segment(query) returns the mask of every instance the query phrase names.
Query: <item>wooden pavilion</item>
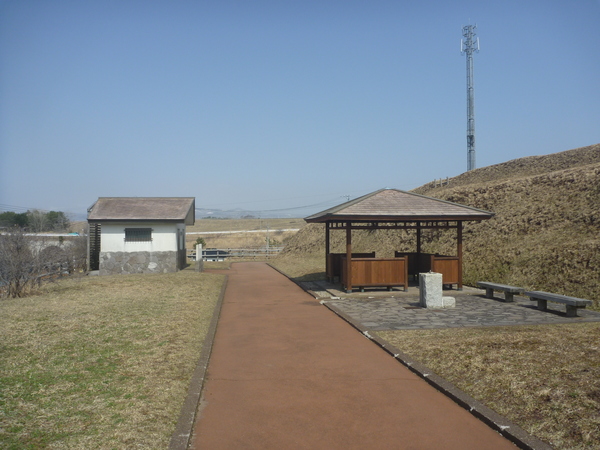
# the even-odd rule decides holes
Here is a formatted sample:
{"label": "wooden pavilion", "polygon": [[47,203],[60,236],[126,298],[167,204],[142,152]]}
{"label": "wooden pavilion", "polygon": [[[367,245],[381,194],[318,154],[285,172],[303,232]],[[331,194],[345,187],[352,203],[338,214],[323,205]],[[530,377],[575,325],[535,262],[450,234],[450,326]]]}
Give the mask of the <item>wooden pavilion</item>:
{"label": "wooden pavilion", "polygon": [[[326,243],[326,272],[329,279],[339,278],[345,290],[350,293],[353,288],[378,287],[386,287],[391,290],[395,285],[407,289],[409,275],[416,277],[418,273],[433,271],[443,274],[443,285],[456,285],[458,290],[462,290],[462,233],[464,221],[479,221],[490,219],[494,214],[490,212],[442,200],[394,189],[382,189],[318,213],[305,218],[307,223],[325,223]],[[382,229],[416,230],[416,252],[396,252],[394,258],[376,258],[374,253],[352,253],[352,230],[384,230]],[[425,229],[457,229],[457,244],[456,255],[451,256],[423,253],[421,249],[421,232]],[[346,230],[346,253],[330,253],[330,234],[332,230]]]}

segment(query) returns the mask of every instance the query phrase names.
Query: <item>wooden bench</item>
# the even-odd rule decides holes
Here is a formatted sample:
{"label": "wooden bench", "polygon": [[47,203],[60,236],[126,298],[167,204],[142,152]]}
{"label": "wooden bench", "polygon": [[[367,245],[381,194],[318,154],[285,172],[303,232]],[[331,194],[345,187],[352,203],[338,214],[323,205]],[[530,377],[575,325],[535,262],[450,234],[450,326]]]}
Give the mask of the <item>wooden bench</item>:
{"label": "wooden bench", "polygon": [[520,295],[525,291],[524,288],[517,287],[506,285],[488,282],[479,281],[476,283],[478,287],[486,289],[486,298],[493,298],[493,291],[495,290],[504,292],[505,300],[507,302],[514,302],[514,294]]}
{"label": "wooden bench", "polygon": [[418,273],[434,272],[441,273],[443,277],[443,286],[456,284],[459,291],[462,290],[462,280],[459,279],[459,269],[460,261],[458,256],[446,256],[438,254],[420,253],[410,253],[395,251],[395,257],[408,257],[408,274],[412,276],[414,280],[418,280]]}
{"label": "wooden bench", "polygon": [[530,300],[538,302],[538,309],[542,311],[547,311],[547,301],[558,303],[566,304],[566,317],[577,317],[577,309],[592,305],[592,301],[568,296],[540,291],[527,291],[523,293],[530,298]]}
{"label": "wooden bench", "polygon": [[402,286],[406,292],[408,288],[407,262],[407,258],[352,258],[349,268],[345,256],[342,256],[342,274],[341,278],[342,284],[348,293],[352,291],[353,287],[358,287],[363,291],[365,287],[386,287],[389,291],[395,286]]}
{"label": "wooden bench", "polygon": [[[346,256],[346,253],[331,253],[326,256],[328,257],[326,271],[326,276],[329,281],[336,281],[336,278],[341,278],[342,268],[341,258]],[[352,253],[351,256],[353,258],[375,258],[375,252],[370,253]]]}

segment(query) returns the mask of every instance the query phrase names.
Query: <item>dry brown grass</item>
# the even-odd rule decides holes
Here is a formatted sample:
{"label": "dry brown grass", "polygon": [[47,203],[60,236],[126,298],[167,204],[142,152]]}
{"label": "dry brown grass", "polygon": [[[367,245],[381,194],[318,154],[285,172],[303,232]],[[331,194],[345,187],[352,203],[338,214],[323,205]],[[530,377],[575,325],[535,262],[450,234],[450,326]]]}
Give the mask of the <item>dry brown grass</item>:
{"label": "dry brown grass", "polygon": [[530,326],[378,332],[381,337],[404,352],[412,356],[468,394],[495,410],[540,439],[559,449],[600,449],[600,323],[586,323],[548,326]]}
{"label": "dry brown grass", "polygon": [[226,231],[266,230],[267,226],[271,230],[287,229],[292,228],[301,228],[306,224],[303,219],[297,218],[282,219],[278,218],[274,219],[197,219],[194,225],[186,227],[188,232],[201,232]]}
{"label": "dry brown grass", "polygon": [[[600,217],[598,206],[600,202],[600,163],[501,183],[478,184],[461,187],[449,187],[435,195],[440,198],[493,211],[497,215],[492,219],[479,224],[470,224],[465,227],[465,283],[472,284],[480,279],[521,286],[531,290],[544,290],[593,300],[595,309],[600,308],[600,280],[597,275],[600,264],[600,236],[598,232]],[[452,237],[424,243],[427,251],[446,252],[455,245]]]}
{"label": "dry brown grass", "polygon": [[68,280],[45,286],[39,294],[28,298],[0,301],[0,448],[165,448],[173,431],[220,292],[224,276],[198,273],[187,270],[173,274],[90,277]]}
{"label": "dry brown grass", "polygon": [[296,281],[310,281],[325,279],[325,271],[324,256],[318,257],[307,257],[299,258],[284,254],[280,254],[268,262],[272,265],[284,273],[289,277]]}
{"label": "dry brown grass", "polygon": [[187,234],[186,239],[186,246],[189,250],[194,247],[197,238],[201,237],[206,243],[206,248],[258,248],[266,246],[267,236],[271,246],[283,246],[298,231],[282,231],[289,229],[300,229],[306,225],[303,219],[294,218],[290,219],[203,219],[197,220],[194,226],[187,227],[187,233],[204,232],[239,231],[239,233],[197,234]]}
{"label": "dry brown grass", "polygon": [[[450,186],[454,188],[474,184],[508,181],[570,169],[582,167],[600,162],[600,144],[594,145],[551,154],[521,158],[498,164],[477,169],[462,174],[449,180]],[[436,191],[435,181],[413,190],[417,193],[437,197],[432,193]],[[446,188],[442,187],[437,189],[443,190]]]}
{"label": "dry brown grass", "polygon": [[222,249],[233,248],[256,248],[265,247],[268,235],[270,246],[283,246],[293,236],[298,232],[294,231],[281,231],[273,230],[268,232],[241,232],[233,234],[190,235],[186,235],[186,248],[194,248],[197,238],[200,237],[206,242],[205,248],[218,248]]}

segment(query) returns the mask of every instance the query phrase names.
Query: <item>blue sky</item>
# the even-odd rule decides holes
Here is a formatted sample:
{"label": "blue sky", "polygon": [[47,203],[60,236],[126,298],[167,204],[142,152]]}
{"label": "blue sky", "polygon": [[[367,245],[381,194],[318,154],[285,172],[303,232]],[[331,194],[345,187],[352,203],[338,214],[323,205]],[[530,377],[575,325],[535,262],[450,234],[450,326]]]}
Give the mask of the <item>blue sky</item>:
{"label": "blue sky", "polygon": [[0,0],[0,210],[57,209],[80,217],[99,196],[195,196],[197,206],[214,210],[243,209],[266,215],[303,216],[384,187],[410,190],[434,179],[459,175],[466,170],[466,57],[459,52],[463,25],[476,24],[481,50],[475,57],[475,95],[477,168],[526,156],[552,153],[600,143],[600,0],[436,1],[341,0],[217,1],[60,1]]}

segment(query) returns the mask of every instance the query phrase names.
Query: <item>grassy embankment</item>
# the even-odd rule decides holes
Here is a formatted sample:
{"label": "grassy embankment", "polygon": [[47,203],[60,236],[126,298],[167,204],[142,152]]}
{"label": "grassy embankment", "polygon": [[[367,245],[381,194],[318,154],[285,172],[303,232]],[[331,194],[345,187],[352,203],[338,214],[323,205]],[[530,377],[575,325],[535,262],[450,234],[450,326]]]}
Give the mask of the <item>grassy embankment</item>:
{"label": "grassy embankment", "polygon": [[90,277],[74,278],[43,286],[38,294],[25,299],[0,300],[0,447],[9,449],[44,448],[166,448],[176,423],[222,286],[223,276],[197,273],[187,270],[173,274]]}
{"label": "grassy embankment", "polygon": [[[600,309],[600,158],[600,144],[551,155],[525,158],[472,171],[451,179],[448,186],[436,187],[432,184],[416,189],[417,193],[495,212],[494,218],[480,223],[465,223],[463,252],[464,256],[464,283],[470,286],[481,280],[521,286],[527,289],[549,291],[593,300],[595,309]],[[278,259],[289,275],[306,278],[324,277],[324,226],[319,224],[310,224],[289,240],[284,251]],[[393,256],[394,250],[415,251],[415,232],[404,233],[392,230],[373,231],[353,231],[353,252],[375,251],[381,257]],[[454,255],[456,251],[456,235],[455,231],[427,230],[422,233],[423,252]],[[345,252],[345,236],[343,232],[333,232],[332,237],[332,252]],[[303,261],[301,265],[294,264],[299,258]]]}
{"label": "grassy embankment", "polygon": [[[202,237],[206,243],[206,248],[257,248],[264,247],[268,236],[271,246],[283,246],[291,237],[295,235],[297,231],[283,231],[302,228],[306,223],[301,219],[198,219],[194,226],[187,227],[186,245],[189,249],[193,248],[197,238]],[[238,233],[224,233],[229,231],[238,231]],[[201,234],[207,232],[211,234]]]}

